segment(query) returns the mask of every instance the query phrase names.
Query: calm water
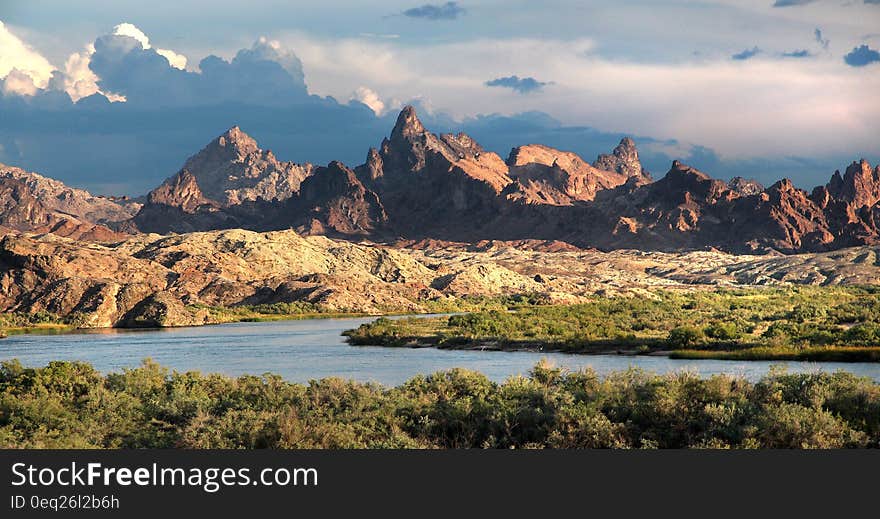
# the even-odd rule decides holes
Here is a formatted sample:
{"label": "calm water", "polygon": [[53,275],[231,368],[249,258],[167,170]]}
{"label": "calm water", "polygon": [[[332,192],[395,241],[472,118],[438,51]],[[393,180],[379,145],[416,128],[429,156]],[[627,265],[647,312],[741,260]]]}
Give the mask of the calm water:
{"label": "calm water", "polygon": [[774,364],[785,364],[790,372],[804,372],[845,370],[880,381],[880,364],[861,363],[751,362],[704,360],[674,360],[663,357],[634,357],[607,355],[572,355],[556,353],[453,351],[428,348],[419,349],[349,346],[339,334],[374,318],[352,318],[229,324],[203,327],[140,331],[112,330],[56,335],[22,335],[0,340],[0,360],[17,358],[27,366],[41,366],[52,360],[84,360],[104,372],[137,366],[146,356],[177,371],[195,370],[233,375],[273,372],[295,383],[331,376],[396,385],[417,374],[462,367],[480,371],[495,381],[502,381],[511,375],[524,374],[542,358],[546,358],[556,365],[574,369],[590,366],[601,374],[634,366],[658,373],[687,370],[703,375],[722,373],[740,375],[752,380],[759,378]]}

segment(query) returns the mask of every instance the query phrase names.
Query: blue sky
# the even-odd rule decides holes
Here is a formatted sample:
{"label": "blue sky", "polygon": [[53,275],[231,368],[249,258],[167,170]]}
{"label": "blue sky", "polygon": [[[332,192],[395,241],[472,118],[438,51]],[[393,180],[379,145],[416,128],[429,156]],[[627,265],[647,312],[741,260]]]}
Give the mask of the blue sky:
{"label": "blue sky", "polygon": [[[239,124],[285,159],[321,163],[336,157],[354,164],[389,131],[388,124],[401,104],[415,102],[436,130],[464,129],[504,156],[511,146],[535,141],[574,150],[591,159],[622,135],[633,135],[653,172],[663,174],[670,159],[681,158],[723,179],[738,174],[769,182],[787,175],[804,188],[826,180],[832,171],[859,157],[880,159],[880,62],[873,61],[880,44],[880,5],[858,0],[814,0],[776,8],[773,0],[711,1],[602,1],[322,2],[183,0],[173,2],[6,0],[0,6],[0,111],[0,161],[27,167],[100,192],[142,191],[174,172],[186,156],[228,126]],[[71,103],[98,91],[117,102],[105,107],[92,101]],[[126,161],[126,171],[106,165]]]}

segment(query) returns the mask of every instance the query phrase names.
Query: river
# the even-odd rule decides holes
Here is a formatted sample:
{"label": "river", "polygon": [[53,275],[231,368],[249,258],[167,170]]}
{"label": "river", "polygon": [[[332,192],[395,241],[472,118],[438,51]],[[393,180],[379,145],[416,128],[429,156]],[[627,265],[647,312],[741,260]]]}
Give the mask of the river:
{"label": "river", "polygon": [[53,360],[80,360],[89,362],[103,373],[136,366],[147,357],[165,366],[180,371],[198,370],[204,373],[221,373],[229,375],[275,373],[290,381],[300,382],[332,376],[396,386],[416,375],[459,367],[480,371],[499,383],[512,375],[525,374],[544,357],[557,366],[573,369],[592,367],[599,375],[635,367],[658,373],[688,370],[703,376],[724,373],[742,376],[753,381],[766,374],[773,365],[785,365],[789,372],[846,371],[880,381],[880,363],[788,362],[695,360],[678,360],[652,356],[578,355],[554,353],[476,351],[349,346],[340,333],[375,318],[345,318],[226,324],[200,327],[153,330],[100,330],[52,335],[18,335],[0,340],[0,360],[18,358],[25,366],[42,366]]}

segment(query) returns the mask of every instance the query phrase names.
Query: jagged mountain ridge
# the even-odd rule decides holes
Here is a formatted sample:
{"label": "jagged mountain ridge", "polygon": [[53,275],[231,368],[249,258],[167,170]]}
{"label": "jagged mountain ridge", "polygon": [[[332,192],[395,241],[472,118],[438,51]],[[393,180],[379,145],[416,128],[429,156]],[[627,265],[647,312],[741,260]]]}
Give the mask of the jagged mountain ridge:
{"label": "jagged mountain ridge", "polygon": [[[411,106],[403,108],[388,138],[367,152],[365,163],[352,168],[336,161],[323,168],[280,161],[235,126],[186,161],[181,170],[152,192],[136,215],[126,223],[114,222],[114,228],[132,231],[167,233],[237,228],[265,231],[293,228],[302,233],[397,243],[406,241],[475,242],[486,240],[567,242],[582,248],[664,250],[717,248],[733,252],[785,252],[821,251],[880,242],[880,170],[861,160],[808,193],[784,179],[767,188],[754,181],[735,178],[727,183],[675,161],[669,171],[657,181],[641,166],[634,140],[625,137],[611,153],[599,155],[592,164],[575,154],[536,144],[514,147],[506,159],[484,149],[466,134],[433,134],[426,129]],[[0,225],[29,231],[44,224],[28,198],[8,193],[0,197]],[[82,216],[84,222],[97,223],[93,217]],[[15,224],[16,220],[34,221],[27,225]]]}

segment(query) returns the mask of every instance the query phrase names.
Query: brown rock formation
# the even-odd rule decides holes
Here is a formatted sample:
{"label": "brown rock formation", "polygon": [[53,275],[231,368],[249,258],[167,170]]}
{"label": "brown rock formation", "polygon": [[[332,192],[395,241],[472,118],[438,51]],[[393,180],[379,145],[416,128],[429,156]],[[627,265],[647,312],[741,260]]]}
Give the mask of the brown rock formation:
{"label": "brown rock formation", "polygon": [[140,206],[125,199],[122,204],[108,198],[93,195],[83,190],[71,188],[58,181],[16,168],[0,164],[0,226],[10,229],[43,233],[49,232],[78,239],[93,241],[110,241],[120,239],[124,236],[112,230],[105,225],[116,225],[130,218]]}
{"label": "brown rock formation", "polygon": [[574,153],[561,151],[541,145],[528,145],[515,148],[511,151],[507,164],[510,169],[510,176],[516,181],[506,189],[508,198],[534,204],[570,205],[575,201],[592,201],[598,191],[612,188],[625,183],[628,175],[613,170],[603,171],[591,166]]}
{"label": "brown rock formation", "polygon": [[313,172],[313,166],[307,163],[302,165],[277,160],[270,150],[261,150],[253,139],[236,126],[215,139],[198,153],[187,160],[182,169],[149,194],[147,203],[133,220],[137,228],[146,232],[179,232],[236,227],[257,228],[263,225],[260,221],[266,203],[283,202],[298,192],[301,182]]}
{"label": "brown rock formation", "polygon": [[624,137],[619,144],[610,154],[600,154],[597,159],[593,164],[595,168],[620,174],[627,178],[632,177],[640,177],[646,182],[650,182],[652,179],[650,175],[642,166],[640,162],[637,149],[634,141],[628,137]]}
{"label": "brown rock formation", "polygon": [[51,235],[10,234],[0,239],[0,311],[46,311],[70,317],[83,327],[126,326],[170,326],[202,324],[213,319],[199,305],[224,306],[303,301],[345,311],[424,310],[423,301],[462,296],[529,293],[553,301],[577,301],[596,293],[642,294],[646,289],[703,286],[743,286],[792,283],[815,284],[880,284],[880,248],[864,246],[827,253],[753,256],[710,251],[679,253],[580,250],[567,246],[495,242],[474,246],[422,242],[418,247],[396,248],[334,240],[321,236],[304,237],[291,230],[267,233],[227,230],[162,237],[141,234],[113,244],[84,243]]}
{"label": "brown rock formation", "polygon": [[293,223],[303,221],[298,227],[307,233],[320,228],[319,234],[330,232],[343,235],[368,235],[384,226],[388,218],[378,195],[364,186],[353,171],[341,163],[333,161],[326,167],[317,168],[314,174],[302,183],[300,193],[288,202]]}

